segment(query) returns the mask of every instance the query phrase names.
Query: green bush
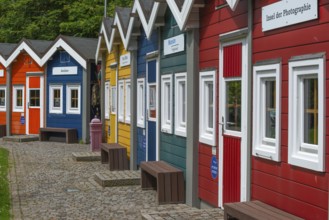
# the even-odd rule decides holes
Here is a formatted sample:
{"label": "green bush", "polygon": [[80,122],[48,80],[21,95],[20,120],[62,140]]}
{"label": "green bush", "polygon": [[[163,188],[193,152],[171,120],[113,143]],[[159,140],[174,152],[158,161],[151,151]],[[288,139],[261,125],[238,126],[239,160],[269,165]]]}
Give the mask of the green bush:
{"label": "green bush", "polygon": [[8,157],[9,153],[7,149],[0,148],[0,218],[1,220],[5,220],[10,219],[10,196],[8,178],[8,172],[9,168],[8,161]]}

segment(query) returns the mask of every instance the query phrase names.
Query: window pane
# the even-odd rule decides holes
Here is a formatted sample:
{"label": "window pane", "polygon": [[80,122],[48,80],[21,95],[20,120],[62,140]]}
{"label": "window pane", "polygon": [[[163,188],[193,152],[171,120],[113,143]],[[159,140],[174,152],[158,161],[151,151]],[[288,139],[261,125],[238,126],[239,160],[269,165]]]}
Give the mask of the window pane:
{"label": "window pane", "polygon": [[23,99],[23,90],[21,89],[17,89],[16,92],[16,106],[18,107],[22,107],[23,105],[23,101],[22,103]]}
{"label": "window pane", "polygon": [[156,85],[150,85],[149,88],[149,117],[152,118],[156,118]]}
{"label": "window pane", "polygon": [[0,106],[5,106],[5,90],[0,90]]}
{"label": "window pane", "polygon": [[126,117],[130,117],[130,85],[131,84],[127,85],[126,90]]}
{"label": "window pane", "polygon": [[185,81],[182,81],[180,85],[181,85],[181,94],[182,98],[181,96],[182,104],[181,102],[182,108],[182,116],[181,118],[183,123],[187,122],[186,121],[186,94]]}
{"label": "window pane", "polygon": [[318,89],[318,80],[316,79],[305,79],[303,80],[304,88],[304,124],[304,142],[309,144],[313,144],[317,145],[318,143]]}
{"label": "window pane", "polygon": [[167,115],[167,120],[170,121],[171,119],[170,109],[171,101],[170,86],[170,84],[168,83],[166,83],[166,97],[167,103],[164,103],[168,105],[166,107],[167,111],[166,113]]}
{"label": "window pane", "polygon": [[59,89],[54,89],[53,92],[53,107],[61,107],[60,105],[61,103],[60,101],[61,97],[61,93],[60,95],[61,90]]}
{"label": "window pane", "polygon": [[78,90],[76,89],[72,89],[71,92],[71,108],[78,108]]}
{"label": "window pane", "polygon": [[113,87],[111,90],[111,95],[112,93],[111,100],[111,109],[112,113],[115,113],[116,111],[116,87]]}
{"label": "window pane", "polygon": [[208,128],[209,128],[213,129],[214,125],[213,127],[213,109],[214,111],[213,106],[214,108],[213,103],[213,84],[212,82],[208,82],[206,86],[207,86],[208,100]]}
{"label": "window pane", "polygon": [[30,98],[29,103],[30,101],[29,105],[32,107],[39,107],[40,105],[40,91],[38,90],[30,90]]}
{"label": "window pane", "polygon": [[265,120],[265,137],[270,138],[275,138],[276,136],[275,130],[276,120],[276,102],[275,104],[276,96],[276,92],[275,90],[276,86],[276,82],[274,81],[270,81],[270,80],[265,82],[265,91],[266,104],[265,115],[266,119]]}
{"label": "window pane", "polygon": [[229,130],[237,131],[241,131],[241,81],[229,81],[227,82],[226,83],[226,129]]}

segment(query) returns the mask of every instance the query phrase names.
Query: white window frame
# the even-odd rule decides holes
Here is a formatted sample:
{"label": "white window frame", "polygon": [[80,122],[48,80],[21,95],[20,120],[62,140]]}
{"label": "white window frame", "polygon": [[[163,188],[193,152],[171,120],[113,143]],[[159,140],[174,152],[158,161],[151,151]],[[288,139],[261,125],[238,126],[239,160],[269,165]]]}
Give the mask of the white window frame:
{"label": "white window frame", "polygon": [[[110,86],[110,101],[111,99],[110,106],[110,113],[114,115],[116,115],[117,109],[117,87],[115,86]],[[113,101],[113,96],[116,99],[114,100]],[[115,92],[114,96],[113,95],[113,91]]]}
{"label": "white window frame", "polygon": [[130,79],[129,79],[125,81],[125,123],[130,124],[131,116],[131,108],[130,104],[131,98],[131,84]]}
{"label": "white window frame", "polygon": [[[162,132],[172,134],[173,111],[173,92],[172,74],[161,75],[161,130]],[[168,115],[168,106],[169,108],[169,118]],[[168,98],[170,99],[169,104],[168,102]],[[169,84],[169,88],[167,87]],[[168,97],[168,93],[169,91],[169,95]]]}
{"label": "white window frame", "polygon": [[[80,114],[81,112],[81,86],[78,84],[69,84],[67,85],[66,86],[66,114]],[[78,90],[78,108],[72,108],[71,105],[71,90]]]}
{"label": "white window frame", "polygon": [[[200,91],[199,104],[199,142],[207,144],[215,147],[216,143],[216,137],[215,139],[216,133],[216,84],[215,77],[216,71],[203,71],[205,72],[200,72],[200,82],[199,87]],[[207,89],[207,84],[210,82],[214,83],[213,84],[213,116],[212,114],[213,120],[213,128],[209,128],[208,121],[209,116],[208,111],[209,105],[208,101],[209,99],[209,95]]]}
{"label": "white window frame", "polygon": [[104,111],[104,115],[105,119],[110,119],[110,82],[108,81],[105,82],[104,97],[105,101],[104,106],[105,110]]}
{"label": "white window frame", "polygon": [[[187,94],[186,73],[179,73],[175,74],[175,135],[186,137],[186,130],[187,110]],[[182,105],[184,104],[184,100],[185,98],[185,122],[184,122],[182,117],[183,113],[182,112],[183,110]],[[185,85],[185,95],[184,99],[183,100],[182,93],[182,87],[181,89],[183,82]]]}
{"label": "white window frame", "polygon": [[[324,64],[324,58],[315,58],[307,60],[298,60],[289,62],[289,118],[288,163],[297,166],[312,170],[323,172],[325,171],[325,119],[326,121],[325,112],[325,84],[326,82]],[[303,84],[302,80],[313,76],[317,76],[318,82],[318,145],[303,143],[303,128],[304,120],[302,116],[303,111]],[[313,153],[305,152],[299,150],[302,146],[309,148],[313,148],[317,150],[317,154]]]}
{"label": "white window frame", "polygon": [[[63,85],[54,85],[50,84],[49,87],[49,113],[56,114],[62,114],[63,112]],[[60,107],[54,107],[53,97],[54,95],[54,91],[55,89],[59,89],[60,91]]]}
{"label": "white window frame", "polygon": [[141,128],[145,128],[145,79],[143,78],[138,78],[137,81],[137,126]]}
{"label": "white window frame", "polygon": [[[25,98],[24,86],[22,85],[13,85],[13,112],[24,112],[24,108]],[[18,107],[17,104],[16,100],[17,94],[17,90],[22,90],[22,106]]]}
{"label": "white window frame", "polygon": [[[259,157],[276,161],[280,161],[280,157],[281,151],[280,152],[281,128],[281,119],[280,121],[281,112],[281,63],[275,63],[277,64],[272,64],[256,66],[254,67],[253,76],[253,107],[254,105],[253,116],[253,156]],[[275,130],[276,138],[269,138],[265,136],[266,116],[265,112],[266,110],[266,91],[265,82],[268,81],[275,81],[276,84],[275,89],[275,101],[276,105],[275,112]]]}
{"label": "white window frame", "polygon": [[125,99],[124,86],[124,80],[119,80],[118,85],[118,107],[117,105],[118,109],[118,121],[120,122],[124,122],[124,103]]}
{"label": "white window frame", "polygon": [[2,112],[6,111],[6,100],[7,102],[6,98],[6,94],[7,96],[6,91],[6,86],[0,86],[0,90],[4,90],[4,95],[5,93],[4,100],[5,98],[4,106],[0,106],[0,111]]}

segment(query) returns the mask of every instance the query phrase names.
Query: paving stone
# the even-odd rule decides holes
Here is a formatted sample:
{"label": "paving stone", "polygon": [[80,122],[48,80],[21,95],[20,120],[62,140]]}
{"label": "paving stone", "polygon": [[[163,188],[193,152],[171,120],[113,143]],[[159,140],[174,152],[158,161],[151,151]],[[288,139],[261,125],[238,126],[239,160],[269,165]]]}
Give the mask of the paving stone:
{"label": "paving stone", "polygon": [[[139,220],[146,216],[150,219],[187,219],[191,220],[202,219],[218,219],[222,218],[222,214],[217,208],[215,212],[210,211],[209,215],[203,215],[204,211],[198,213],[195,209],[183,204],[157,206],[155,190],[141,190],[140,185],[121,186],[113,187],[101,187],[94,179],[95,172],[103,176],[109,176],[107,166],[105,166],[98,161],[82,162],[76,162],[72,157],[72,153],[89,152],[90,145],[76,144],[70,144],[50,142],[23,142],[25,143],[0,141],[0,146],[4,147],[10,151],[10,169],[9,176],[12,204],[12,211],[13,219],[66,219],[135,219]],[[132,173],[117,173],[109,175],[112,176],[127,178]]]}
{"label": "paving stone", "polygon": [[89,162],[92,161],[100,161],[101,159],[101,157],[100,152],[73,152],[72,155],[73,160],[78,161],[84,162],[83,161]]}
{"label": "paving stone", "polygon": [[126,170],[122,171],[110,171],[96,172],[93,179],[103,187],[125,186],[128,185],[140,185],[140,171],[137,171]]}

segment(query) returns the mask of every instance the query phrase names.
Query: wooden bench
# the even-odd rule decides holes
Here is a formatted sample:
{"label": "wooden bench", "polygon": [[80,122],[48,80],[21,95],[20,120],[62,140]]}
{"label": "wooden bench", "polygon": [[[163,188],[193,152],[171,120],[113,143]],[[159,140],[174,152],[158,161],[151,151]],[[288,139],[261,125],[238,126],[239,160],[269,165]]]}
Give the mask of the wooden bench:
{"label": "wooden bench", "polygon": [[185,196],[184,177],[182,171],[170,165],[163,161],[151,161],[147,162],[143,162],[140,164],[141,172],[141,189],[157,189],[157,200],[159,204],[184,203],[185,203]]}
{"label": "wooden bench", "polygon": [[77,130],[76,128],[59,128],[48,127],[44,128],[40,128],[39,133],[39,137],[40,141],[52,141],[59,142],[74,143],[78,143]]}
{"label": "wooden bench", "polygon": [[115,143],[111,144],[103,143],[101,145],[101,163],[105,164],[106,163],[110,164],[109,165],[109,170],[128,170],[129,168],[129,163],[127,155],[127,150],[125,147]]}
{"label": "wooden bench", "polygon": [[0,137],[2,137],[6,136],[6,125],[4,124],[0,124]]}
{"label": "wooden bench", "polygon": [[303,218],[300,218],[276,208],[259,201],[251,201],[247,202],[231,203],[224,204],[224,219],[227,220],[231,219],[232,220],[240,219],[241,220],[264,220],[262,219],[271,220],[279,220],[277,219],[284,220],[282,219],[289,220],[300,220]]}

